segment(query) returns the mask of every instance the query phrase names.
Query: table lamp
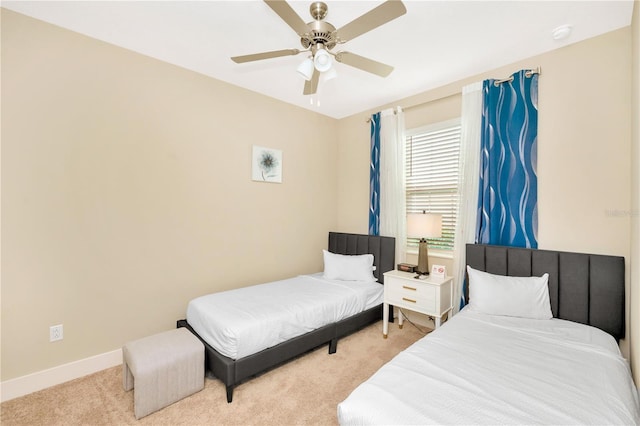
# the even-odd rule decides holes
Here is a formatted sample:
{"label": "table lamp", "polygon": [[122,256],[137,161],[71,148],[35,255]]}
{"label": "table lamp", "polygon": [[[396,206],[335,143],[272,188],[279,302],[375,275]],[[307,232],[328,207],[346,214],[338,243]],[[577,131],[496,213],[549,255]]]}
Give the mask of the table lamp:
{"label": "table lamp", "polygon": [[420,238],[419,244],[418,263],[416,270],[417,275],[416,278],[424,278],[429,275],[428,254],[428,244],[426,238],[439,238],[442,234],[442,215],[423,212],[421,213],[407,215],[407,233],[408,237],[416,238]]}

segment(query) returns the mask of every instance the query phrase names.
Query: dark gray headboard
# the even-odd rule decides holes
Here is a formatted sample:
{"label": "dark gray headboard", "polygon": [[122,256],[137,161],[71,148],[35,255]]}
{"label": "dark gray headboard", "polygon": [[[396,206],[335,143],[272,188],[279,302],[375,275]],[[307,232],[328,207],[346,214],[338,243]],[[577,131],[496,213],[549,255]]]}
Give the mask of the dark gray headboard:
{"label": "dark gray headboard", "polygon": [[376,268],[374,275],[380,283],[384,284],[384,273],[395,268],[395,238],[391,237],[375,236],[356,234],[329,232],[328,251],[339,254],[351,255],[374,254],[374,264]]}
{"label": "dark gray headboard", "polygon": [[[512,276],[540,276],[545,273],[549,273],[549,292],[553,317],[590,325],[601,329],[611,334],[617,339],[623,338],[625,333],[625,264],[624,257],[543,250],[474,244],[466,244],[466,263],[472,268],[494,274]],[[465,291],[465,300],[468,301],[468,287]]]}

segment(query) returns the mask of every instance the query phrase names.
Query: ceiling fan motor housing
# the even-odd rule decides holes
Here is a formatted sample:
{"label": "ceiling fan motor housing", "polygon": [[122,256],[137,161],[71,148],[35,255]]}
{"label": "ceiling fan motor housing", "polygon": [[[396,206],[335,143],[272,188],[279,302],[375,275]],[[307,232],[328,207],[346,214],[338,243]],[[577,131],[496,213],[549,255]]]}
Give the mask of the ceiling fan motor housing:
{"label": "ceiling fan motor housing", "polygon": [[328,22],[322,20],[327,16],[328,8],[326,4],[322,2],[313,2],[310,7],[310,14],[315,20],[306,24],[310,31],[301,37],[301,45],[306,49],[314,46],[319,43],[323,45],[325,49],[330,50],[337,44],[336,35],[336,28]]}
{"label": "ceiling fan motor housing", "polygon": [[307,24],[310,29],[309,33],[304,35],[301,39],[302,46],[306,49],[320,43],[329,50],[336,46],[335,27],[328,23],[323,21],[314,21]]}

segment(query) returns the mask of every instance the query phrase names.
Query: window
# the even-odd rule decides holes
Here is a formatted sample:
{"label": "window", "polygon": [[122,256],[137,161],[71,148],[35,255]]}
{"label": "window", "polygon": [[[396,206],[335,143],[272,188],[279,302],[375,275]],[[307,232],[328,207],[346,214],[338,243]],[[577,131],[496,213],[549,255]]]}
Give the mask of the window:
{"label": "window", "polygon": [[[453,250],[457,217],[458,191],[458,168],[461,128],[459,119],[448,121],[412,130],[406,132],[406,208],[407,214],[412,213],[428,212],[442,214],[442,237],[428,240],[430,249],[443,250]],[[418,238],[408,238],[407,242],[408,247],[418,247]]]}

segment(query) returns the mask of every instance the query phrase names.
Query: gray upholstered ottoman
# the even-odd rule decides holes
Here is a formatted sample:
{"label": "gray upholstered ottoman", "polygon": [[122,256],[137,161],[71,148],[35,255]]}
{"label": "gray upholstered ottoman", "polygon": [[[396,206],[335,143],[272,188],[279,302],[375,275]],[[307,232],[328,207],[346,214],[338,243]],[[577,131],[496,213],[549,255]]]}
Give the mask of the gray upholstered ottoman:
{"label": "gray upholstered ottoman", "polygon": [[204,347],[201,341],[185,328],[168,331],[127,343],[123,348],[123,386],[126,392],[133,389],[135,384],[134,397],[134,407],[135,417],[139,419],[203,389],[204,385]]}

